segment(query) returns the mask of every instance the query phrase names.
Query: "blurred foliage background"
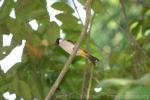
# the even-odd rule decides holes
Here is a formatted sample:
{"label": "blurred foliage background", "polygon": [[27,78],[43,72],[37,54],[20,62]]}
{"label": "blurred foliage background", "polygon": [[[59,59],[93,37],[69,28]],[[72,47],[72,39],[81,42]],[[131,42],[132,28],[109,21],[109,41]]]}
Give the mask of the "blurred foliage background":
{"label": "blurred foliage background", "polygon": [[[124,0],[125,10],[129,20],[125,19],[121,5],[120,0],[93,0],[92,8],[94,13],[92,28],[90,34],[90,40],[86,42],[88,35],[84,40],[81,46],[86,49],[88,43],[88,51],[96,57],[100,59],[100,63],[94,68],[94,73],[92,83],[91,91],[90,95],[92,99],[103,100],[141,100],[149,100],[150,98],[150,49],[150,0]],[[25,100],[32,100],[35,98],[38,100],[43,100],[47,94],[50,88],[58,76],[69,55],[55,44],[55,40],[60,36],[60,32],[64,32],[66,39],[77,41],[82,30],[83,26],[79,17],[73,15],[76,9],[73,9],[69,2],[73,0],[57,0],[51,7],[62,12],[54,16],[63,23],[59,25],[54,21],[52,21],[48,13],[46,5],[46,0],[17,0],[17,2],[10,0],[4,0],[3,4],[0,8],[0,53],[0,59],[2,59],[8,55],[14,47],[20,44],[23,39],[27,40],[22,57],[22,62],[16,64],[5,74],[1,69],[0,74],[0,98],[4,100],[3,94],[7,91],[17,94],[17,99],[22,98]],[[55,100],[65,100],[80,99],[81,93],[85,98],[86,96],[90,73],[91,64],[82,57],[75,57],[70,67],[69,71],[63,80],[63,81],[53,98]],[[12,45],[8,47],[2,47],[2,40],[3,34],[8,34],[13,33]],[[33,30],[28,22],[35,19],[38,24],[38,30]],[[15,11],[16,18],[9,17],[9,15],[13,7]],[[77,0],[84,6],[86,0]],[[128,36],[128,27],[132,37]],[[81,92],[82,88],[84,88],[83,94]],[[6,54],[1,54],[4,50]],[[95,91],[99,89],[102,91]],[[82,85],[84,81],[86,83]]]}

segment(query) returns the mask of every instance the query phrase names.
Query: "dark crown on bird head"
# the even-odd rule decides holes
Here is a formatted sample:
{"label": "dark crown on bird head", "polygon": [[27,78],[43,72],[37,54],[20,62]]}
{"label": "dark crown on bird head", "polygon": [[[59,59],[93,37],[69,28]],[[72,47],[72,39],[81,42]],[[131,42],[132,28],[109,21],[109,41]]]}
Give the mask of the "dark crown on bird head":
{"label": "dark crown on bird head", "polygon": [[60,41],[59,40],[63,38],[58,38],[57,37],[56,42],[58,45]]}

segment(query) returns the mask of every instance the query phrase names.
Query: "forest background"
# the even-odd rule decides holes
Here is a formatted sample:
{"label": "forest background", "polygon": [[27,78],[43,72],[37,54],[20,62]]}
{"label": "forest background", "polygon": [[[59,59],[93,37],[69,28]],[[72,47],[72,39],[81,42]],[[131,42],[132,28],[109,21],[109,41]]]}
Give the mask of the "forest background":
{"label": "forest background", "polygon": [[[80,45],[83,48],[99,59],[101,61],[95,66],[85,59],[81,57],[75,57],[69,67],[68,71],[56,90],[53,96],[53,99],[69,100],[73,98],[76,99],[89,98],[104,100],[113,100],[111,99],[120,100],[138,100],[148,100],[150,91],[150,0],[92,0],[92,14],[90,22],[90,27],[88,33],[84,37]],[[17,46],[23,43],[22,40],[26,40],[26,41],[22,56],[22,61],[16,64],[6,72],[3,71],[1,65],[0,76],[0,99],[4,99],[3,94],[8,91],[12,94],[12,93],[16,94],[16,98],[23,98],[26,100],[31,100],[35,98],[39,100],[43,100],[47,96],[55,81],[58,77],[68,59],[69,55],[54,43],[59,36],[67,40],[78,41],[85,26],[85,8],[86,0],[78,0],[82,8],[78,8],[77,0],[54,0],[53,4],[47,5],[47,0],[4,0],[0,10],[0,60],[2,60]],[[3,46],[3,34],[8,35],[11,33],[13,36],[10,46]],[[54,17],[59,21],[53,20],[50,15],[55,12],[48,12],[47,7],[49,6],[59,12]],[[34,29],[28,22],[35,20],[38,27]],[[9,16],[13,8],[15,11],[15,18]],[[80,10],[84,12],[82,14]]]}

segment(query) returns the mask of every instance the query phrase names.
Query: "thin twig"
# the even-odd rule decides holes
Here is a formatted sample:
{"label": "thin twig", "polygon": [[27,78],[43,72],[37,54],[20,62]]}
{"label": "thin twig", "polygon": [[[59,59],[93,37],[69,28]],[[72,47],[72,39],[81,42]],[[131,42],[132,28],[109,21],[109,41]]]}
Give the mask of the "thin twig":
{"label": "thin twig", "polygon": [[[82,80],[83,78],[82,83],[81,91],[80,100],[82,100],[84,98],[84,94],[86,82],[87,69],[85,65],[83,68],[83,76]],[[74,1],[75,0],[72,0],[74,6],[78,15],[82,25],[84,26],[84,24],[82,20],[76,5]],[[87,31],[87,33],[88,33],[88,32]]]}
{"label": "thin twig", "polygon": [[74,6],[77,13],[82,25],[84,25],[84,24],[80,15],[78,9],[74,0],[72,0]]}
{"label": "thin twig", "polygon": [[82,100],[84,97],[85,86],[86,82],[86,78],[87,70],[86,65],[83,69],[83,77],[81,90],[80,100]]}
{"label": "thin twig", "polygon": [[[90,92],[92,84],[93,75],[94,71],[94,65],[89,66],[91,67],[90,72],[90,76],[89,83],[87,91],[87,95],[86,99],[89,100],[90,98]],[[91,17],[90,26],[88,31],[87,42],[87,50],[89,51],[90,46],[89,45],[90,39],[90,35],[93,23],[95,16],[95,12],[92,18]]]}
{"label": "thin twig", "polygon": [[90,100],[90,94],[92,83],[93,75],[94,69],[94,65],[92,65],[90,71],[90,76],[88,88],[87,93],[86,100]]}
{"label": "thin twig", "polygon": [[[80,100],[82,100],[84,96],[85,87],[86,79],[87,69],[88,68],[84,67],[83,72],[83,78],[81,90]],[[90,39],[88,38],[90,38],[90,34],[91,30],[93,24],[92,24],[95,16],[95,12],[91,20],[90,19],[90,23],[89,27],[90,27],[87,33],[88,34],[87,37],[87,50],[89,50],[89,43]],[[82,24],[83,26],[84,24],[83,23],[80,15],[76,5],[74,1],[75,0],[72,0],[74,6],[77,13]]]}
{"label": "thin twig", "polygon": [[[89,28],[87,34],[88,34],[87,37],[86,46],[88,52],[90,47],[90,45],[89,47],[90,37],[91,30],[93,23],[93,21],[95,17],[95,12],[92,18],[90,18],[90,23]],[[84,95],[85,85],[86,81],[85,83],[86,79],[86,76],[87,70],[85,67],[83,70],[83,79],[81,91],[80,100],[82,100]],[[92,66],[91,65],[91,67],[92,67]]]}
{"label": "thin twig", "polygon": [[87,42],[86,47],[87,45],[87,50],[90,51],[90,46],[89,45],[90,39],[90,35],[93,24],[95,16],[95,12],[90,20],[90,25],[87,33],[88,33],[87,37],[87,41],[85,42]]}
{"label": "thin twig", "polygon": [[100,81],[95,77],[93,78],[97,84],[100,84]]}
{"label": "thin twig", "polygon": [[86,16],[85,25],[81,33],[79,40],[75,46],[75,47],[72,53],[69,57],[69,58],[65,64],[61,72],[53,85],[50,90],[48,94],[45,99],[46,100],[51,100],[52,97],[59,86],[61,82],[69,68],[69,66],[71,63],[76,53],[79,48],[82,41],[84,37],[87,33],[88,27],[90,23],[91,13],[91,8],[92,0],[87,0],[85,7],[86,12]]}

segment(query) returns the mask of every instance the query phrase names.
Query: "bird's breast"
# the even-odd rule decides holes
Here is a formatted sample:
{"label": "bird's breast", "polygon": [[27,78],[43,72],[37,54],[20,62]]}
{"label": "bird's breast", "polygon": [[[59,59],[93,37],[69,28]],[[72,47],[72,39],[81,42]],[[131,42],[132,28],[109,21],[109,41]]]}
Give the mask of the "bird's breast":
{"label": "bird's breast", "polygon": [[59,42],[59,46],[63,49],[68,53],[71,54],[73,50],[75,45],[73,43],[63,40],[60,44]]}

